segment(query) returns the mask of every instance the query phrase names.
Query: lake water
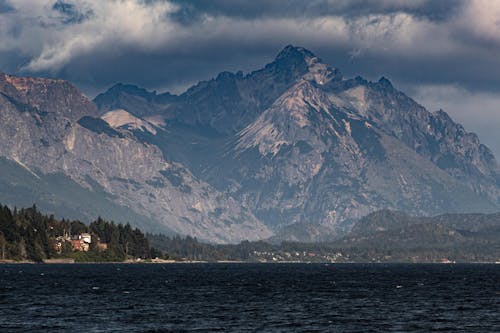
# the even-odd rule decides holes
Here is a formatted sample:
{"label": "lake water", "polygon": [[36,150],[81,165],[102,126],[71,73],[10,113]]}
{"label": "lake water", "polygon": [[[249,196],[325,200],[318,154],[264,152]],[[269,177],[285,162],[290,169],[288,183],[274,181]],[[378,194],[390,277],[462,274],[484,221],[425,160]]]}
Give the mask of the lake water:
{"label": "lake water", "polygon": [[276,332],[500,332],[500,265],[359,265],[277,264],[99,264],[75,265],[0,265],[0,332]]}

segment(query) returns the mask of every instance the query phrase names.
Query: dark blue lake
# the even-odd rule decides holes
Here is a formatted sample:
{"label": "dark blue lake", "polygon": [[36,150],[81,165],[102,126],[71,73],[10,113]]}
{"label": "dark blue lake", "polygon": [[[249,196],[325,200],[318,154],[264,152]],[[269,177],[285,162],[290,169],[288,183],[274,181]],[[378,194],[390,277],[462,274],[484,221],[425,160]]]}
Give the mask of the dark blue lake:
{"label": "dark blue lake", "polygon": [[107,264],[75,265],[0,265],[0,332],[282,332],[500,332],[500,265],[340,265],[294,264]]}

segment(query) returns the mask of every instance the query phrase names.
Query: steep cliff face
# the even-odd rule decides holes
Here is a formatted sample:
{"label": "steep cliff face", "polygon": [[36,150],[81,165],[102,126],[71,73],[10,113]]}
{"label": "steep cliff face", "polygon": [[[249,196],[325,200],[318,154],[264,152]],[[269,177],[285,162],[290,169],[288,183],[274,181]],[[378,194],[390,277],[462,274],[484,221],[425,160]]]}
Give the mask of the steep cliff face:
{"label": "steep cliff face", "polygon": [[[352,221],[377,209],[390,208],[425,215],[447,212],[492,211],[500,209],[499,168],[491,151],[480,143],[476,135],[468,132],[459,124],[454,123],[444,111],[430,112],[391,85],[388,79],[382,78],[377,82],[369,82],[360,77],[351,79],[343,77],[339,70],[327,65],[311,52],[302,48],[287,46],[268,66],[247,75],[223,73],[213,80],[202,82],[165,104],[162,111],[144,104],[140,112],[131,112],[147,119],[162,119],[160,134],[145,136],[135,131],[142,140],[155,144],[174,160],[181,161],[199,177],[233,197],[273,230],[280,239],[314,240],[344,232],[349,229]],[[127,110],[135,108],[125,103],[114,105]],[[182,149],[174,142],[173,137],[182,139]]]}
{"label": "steep cliff face", "polygon": [[[232,199],[216,191],[213,187],[197,179],[181,165],[167,161],[157,147],[139,142],[128,134],[128,129],[113,130],[110,126],[106,131],[96,130],[96,123],[106,128],[102,120],[94,118],[95,108],[81,93],[77,96],[73,88],[64,82],[40,79],[36,80],[8,77],[0,97],[0,142],[0,155],[15,162],[27,170],[35,177],[41,178],[51,174],[63,174],[84,188],[97,193],[104,193],[111,202],[130,209],[156,223],[158,225],[142,226],[150,230],[167,230],[195,236],[206,240],[220,242],[234,242],[244,239],[257,239],[267,237],[272,233],[250,213],[244,210]],[[116,126],[120,114],[106,119]],[[58,89],[70,89],[68,95]],[[60,92],[67,100],[60,101]],[[90,105],[87,109],[75,107]],[[50,91],[56,91],[50,99]]]}

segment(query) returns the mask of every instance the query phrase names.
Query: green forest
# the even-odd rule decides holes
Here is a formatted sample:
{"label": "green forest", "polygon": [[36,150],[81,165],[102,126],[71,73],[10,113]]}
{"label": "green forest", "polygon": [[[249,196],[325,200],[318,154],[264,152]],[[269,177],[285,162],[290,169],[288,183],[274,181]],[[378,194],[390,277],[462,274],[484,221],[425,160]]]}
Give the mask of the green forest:
{"label": "green forest", "polygon": [[[30,261],[41,262],[48,259],[69,258],[73,259],[77,262],[119,262],[129,259],[148,259],[159,254],[150,248],[149,241],[139,229],[133,228],[128,224],[124,225],[106,221],[100,218],[88,225],[79,221],[59,220],[52,215],[48,216],[41,213],[34,204],[32,208],[16,209],[11,210],[8,206],[0,206],[0,260]],[[85,251],[81,249],[84,244],[77,238],[83,234],[89,234],[92,241],[88,243]]]}
{"label": "green forest", "polygon": [[208,244],[189,236],[167,236],[159,234],[146,234],[128,224],[118,224],[99,218],[88,225],[79,221],[59,220],[52,215],[44,215],[35,207],[18,209],[0,205],[0,262],[19,261],[44,262],[67,259],[77,262],[115,262],[130,261],[139,262],[158,261],[153,259],[168,259],[178,261],[194,261],[293,262],[500,262],[500,214],[453,214],[427,218],[416,218],[398,212],[384,211],[375,212],[361,219],[354,227],[350,234],[330,242],[314,243],[282,242],[278,244],[261,241],[252,242],[244,241],[238,244]]}

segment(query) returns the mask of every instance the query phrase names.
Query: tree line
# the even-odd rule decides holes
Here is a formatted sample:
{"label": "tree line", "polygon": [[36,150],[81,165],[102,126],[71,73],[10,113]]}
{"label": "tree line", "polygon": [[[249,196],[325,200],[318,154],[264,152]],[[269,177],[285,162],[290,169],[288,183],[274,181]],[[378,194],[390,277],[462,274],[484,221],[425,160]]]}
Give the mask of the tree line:
{"label": "tree line", "polygon": [[[61,258],[72,258],[76,261],[123,261],[129,258],[141,258],[146,259],[161,255],[150,247],[148,240],[140,230],[128,224],[116,224],[100,218],[88,225],[78,221],[72,221],[64,219],[58,220],[52,215],[43,215],[34,204],[31,208],[11,209],[7,206],[0,205],[0,260],[26,260],[38,262],[48,259]],[[93,238],[88,251],[75,251],[68,240],[71,236],[84,234],[88,233]],[[57,247],[58,242],[63,246]]]}
{"label": "tree line", "polygon": [[[438,222],[408,223],[400,216],[395,220],[395,227],[382,232],[368,230],[362,234],[357,232],[331,242],[315,243],[283,242],[279,244],[262,241],[244,241],[238,244],[208,244],[189,236],[172,236],[145,234],[128,224],[116,224],[100,218],[88,225],[79,221],[59,220],[52,215],[44,215],[35,206],[19,210],[0,205],[0,260],[27,260],[39,262],[46,259],[61,258],[71,258],[79,262],[115,262],[139,258],[147,259],[156,258],[180,260],[221,261],[231,260],[252,262],[269,261],[332,262],[439,262],[444,259],[460,262],[494,262],[500,260],[500,215],[482,215],[478,216],[460,215],[440,217]],[[75,250],[69,240],[71,235],[78,236],[84,234],[90,234],[92,241],[86,251]],[[380,223],[392,220],[384,215]],[[465,230],[467,225],[471,225],[477,229]],[[368,222],[368,226],[376,226]]]}

